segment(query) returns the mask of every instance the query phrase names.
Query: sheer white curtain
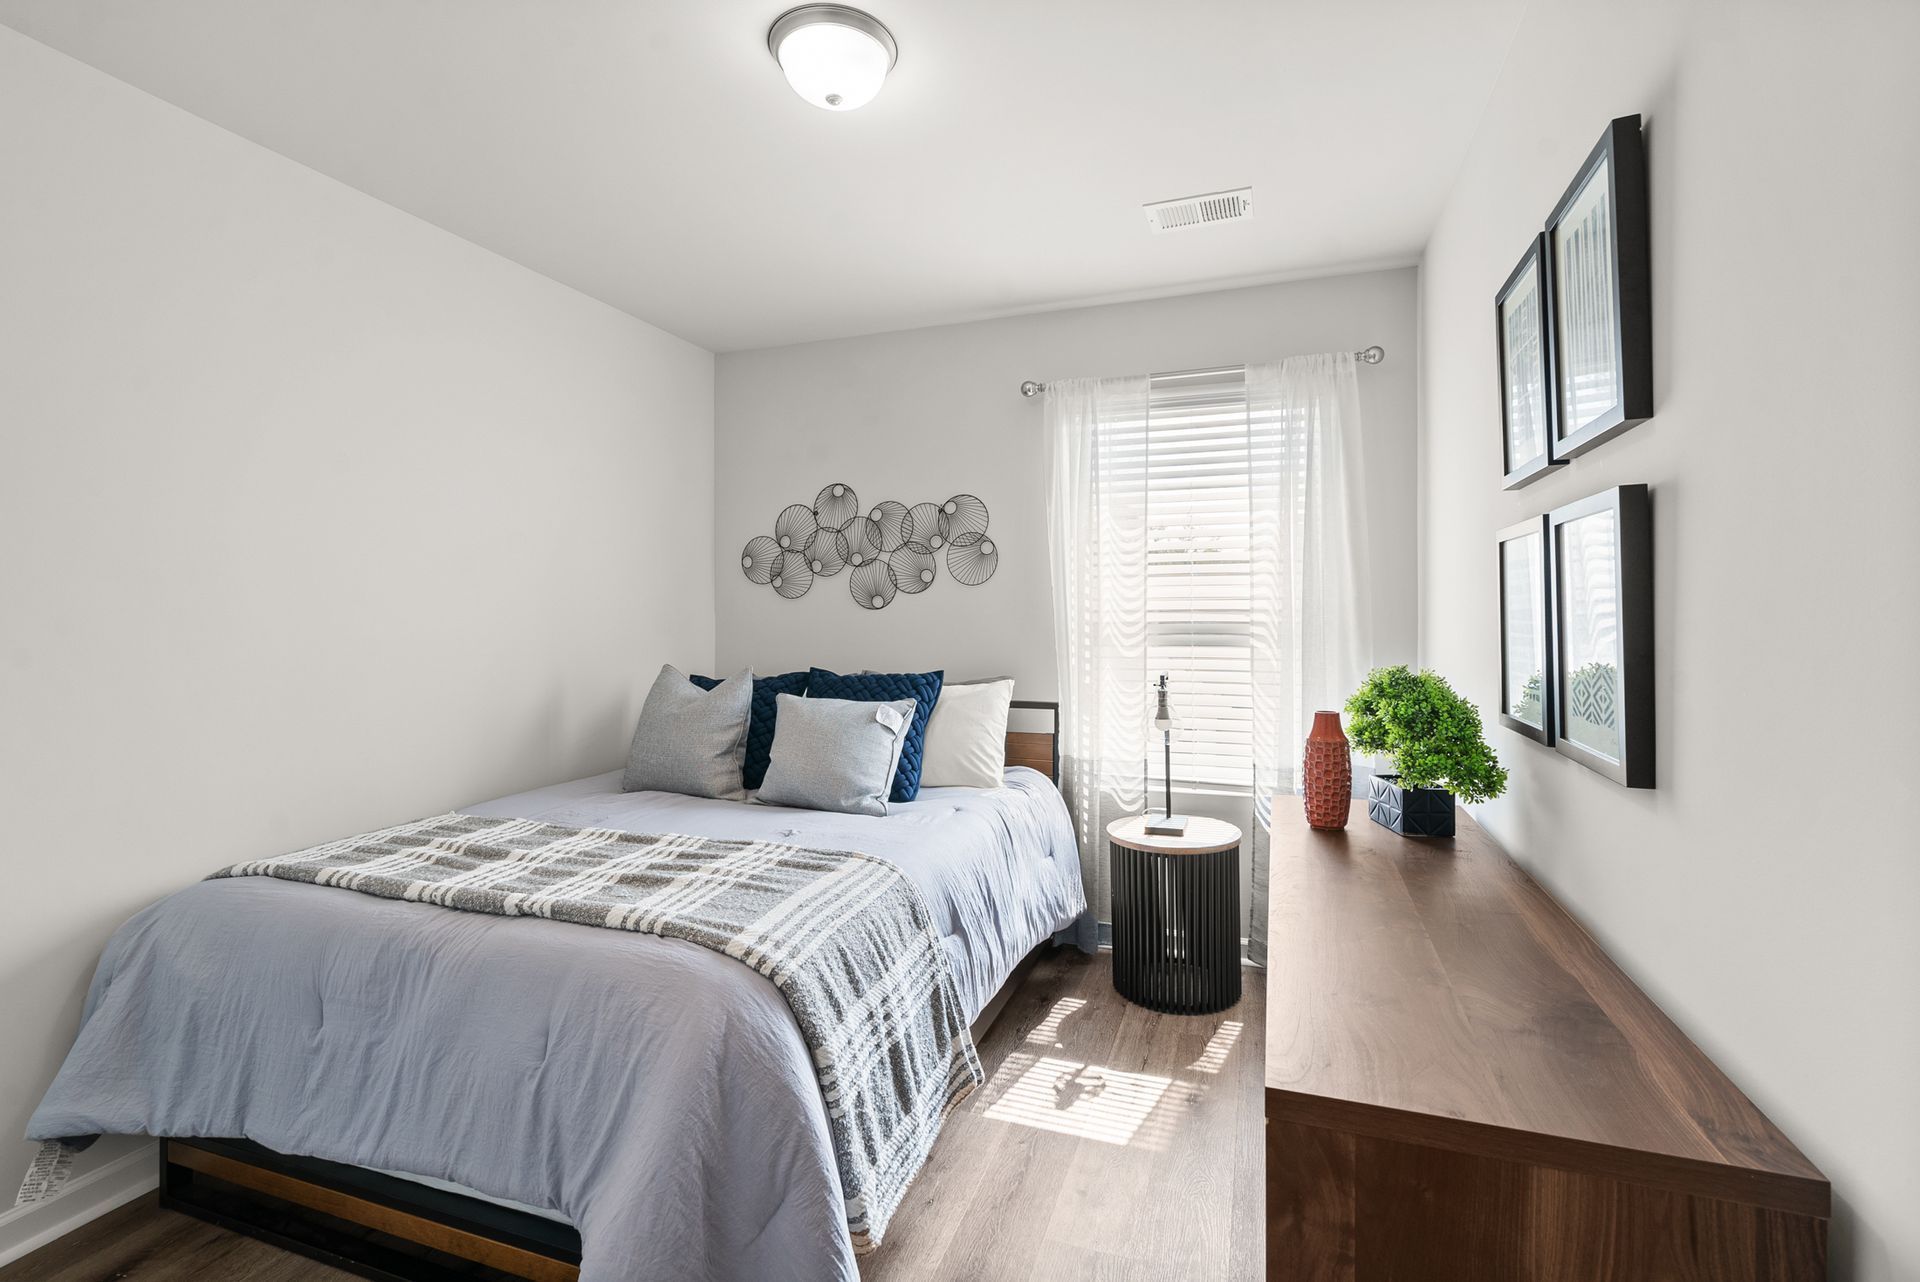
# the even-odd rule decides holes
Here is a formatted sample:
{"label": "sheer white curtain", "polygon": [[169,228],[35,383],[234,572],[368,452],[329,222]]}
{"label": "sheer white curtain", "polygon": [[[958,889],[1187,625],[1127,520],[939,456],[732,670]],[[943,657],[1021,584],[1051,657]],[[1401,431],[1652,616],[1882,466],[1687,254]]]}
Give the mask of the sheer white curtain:
{"label": "sheer white curtain", "polygon": [[[1370,568],[1362,471],[1362,436],[1356,361],[1345,351],[1247,367],[1249,418],[1273,433],[1280,466],[1254,469],[1252,611],[1254,827],[1251,837],[1250,958],[1265,964],[1270,834],[1275,798],[1300,792],[1304,742],[1315,710],[1340,709],[1365,672],[1371,650]],[[1305,822],[1290,805],[1281,811],[1280,823]]]}
{"label": "sheer white curtain", "polygon": [[[1105,824],[1146,808],[1147,761],[1157,776],[1158,742],[1150,735],[1151,683],[1160,668],[1189,666],[1188,690],[1175,693],[1176,720],[1185,694],[1191,739],[1208,738],[1209,788],[1237,773],[1252,797],[1255,820],[1247,848],[1252,865],[1251,946],[1255,960],[1264,959],[1268,841],[1274,794],[1295,792],[1304,739],[1314,710],[1339,707],[1362,673],[1369,648],[1365,516],[1359,483],[1360,428],[1355,362],[1343,353],[1246,367],[1244,385],[1208,373],[1204,412],[1196,411],[1195,375],[1067,380],[1049,384],[1044,405],[1050,464],[1049,518],[1062,722],[1062,786],[1076,821],[1089,906],[1102,920],[1110,916]],[[1193,625],[1195,604],[1204,596],[1204,628]],[[1245,753],[1244,772],[1232,770],[1229,755]]]}
{"label": "sheer white curtain", "polygon": [[1120,441],[1138,434],[1146,420],[1150,379],[1143,377],[1059,380],[1048,384],[1044,405],[1050,459],[1049,520],[1057,663],[1061,706],[1061,785],[1075,822],[1089,907],[1099,920],[1109,920],[1109,872],[1104,831],[1109,821],[1144,809],[1145,787],[1141,765],[1148,748],[1150,710],[1146,673],[1147,488],[1144,470],[1107,466]]}

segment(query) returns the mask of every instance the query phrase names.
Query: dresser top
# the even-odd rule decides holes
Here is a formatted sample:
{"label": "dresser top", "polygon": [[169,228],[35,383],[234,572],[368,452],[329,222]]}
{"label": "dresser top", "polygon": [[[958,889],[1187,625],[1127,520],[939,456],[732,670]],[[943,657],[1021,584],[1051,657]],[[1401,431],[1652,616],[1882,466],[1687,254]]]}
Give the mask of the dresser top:
{"label": "dresser top", "polygon": [[1178,836],[1146,833],[1146,825],[1160,815],[1154,814],[1114,820],[1106,827],[1110,842],[1132,849],[1158,854],[1187,855],[1213,853],[1232,849],[1240,845],[1242,833],[1237,826],[1227,821],[1199,816],[1187,816],[1186,832]]}
{"label": "dresser top", "polygon": [[1266,1077],[1267,1117],[1583,1171],[1818,1216],[1829,1214],[1829,1187],[1819,1171],[1606,955],[1580,925],[1462,811],[1455,839],[1408,839],[1373,824],[1358,801],[1345,831],[1309,830],[1296,799],[1276,798],[1271,845]]}

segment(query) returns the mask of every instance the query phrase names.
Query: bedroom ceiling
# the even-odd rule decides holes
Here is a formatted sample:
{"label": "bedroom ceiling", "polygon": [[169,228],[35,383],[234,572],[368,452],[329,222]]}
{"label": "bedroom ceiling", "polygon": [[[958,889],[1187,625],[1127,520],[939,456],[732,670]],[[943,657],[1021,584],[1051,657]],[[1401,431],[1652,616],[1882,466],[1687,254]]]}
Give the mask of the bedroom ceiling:
{"label": "bedroom ceiling", "polygon": [[[1169,5],[1126,0],[865,0],[899,39],[900,61],[874,103],[847,114],[813,109],[790,90],[763,43],[783,0],[0,0],[0,21],[219,125],[703,346],[724,351],[1411,261],[1426,240],[1525,7],[1525,0],[1246,0]],[[1253,219],[1165,237],[1147,231],[1142,203],[1252,184]]]}

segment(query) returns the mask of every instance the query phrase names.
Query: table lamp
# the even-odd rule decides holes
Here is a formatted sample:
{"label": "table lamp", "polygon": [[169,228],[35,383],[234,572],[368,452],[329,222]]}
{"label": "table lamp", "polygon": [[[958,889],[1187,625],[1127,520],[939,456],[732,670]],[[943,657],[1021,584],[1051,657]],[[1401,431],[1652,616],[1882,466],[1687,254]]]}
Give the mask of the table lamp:
{"label": "table lamp", "polygon": [[1149,835],[1183,836],[1188,825],[1187,817],[1174,814],[1172,805],[1171,746],[1172,715],[1170,707],[1167,676],[1164,672],[1158,680],[1156,709],[1152,727],[1162,733],[1165,768],[1165,808],[1161,817],[1149,817],[1143,830]]}

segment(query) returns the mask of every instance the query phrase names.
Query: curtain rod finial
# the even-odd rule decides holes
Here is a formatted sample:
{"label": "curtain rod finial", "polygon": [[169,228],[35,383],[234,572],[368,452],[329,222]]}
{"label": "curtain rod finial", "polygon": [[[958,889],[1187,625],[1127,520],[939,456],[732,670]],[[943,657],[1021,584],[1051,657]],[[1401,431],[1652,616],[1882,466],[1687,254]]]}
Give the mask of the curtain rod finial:
{"label": "curtain rod finial", "polygon": [[1373,345],[1355,353],[1356,359],[1362,363],[1370,365],[1376,365],[1384,361],[1386,354],[1384,348],[1378,345]]}
{"label": "curtain rod finial", "polygon": [[1030,398],[1038,395],[1044,391],[1045,385],[1036,381],[1028,380],[1022,382],[1020,386],[1020,392],[1023,397]]}

